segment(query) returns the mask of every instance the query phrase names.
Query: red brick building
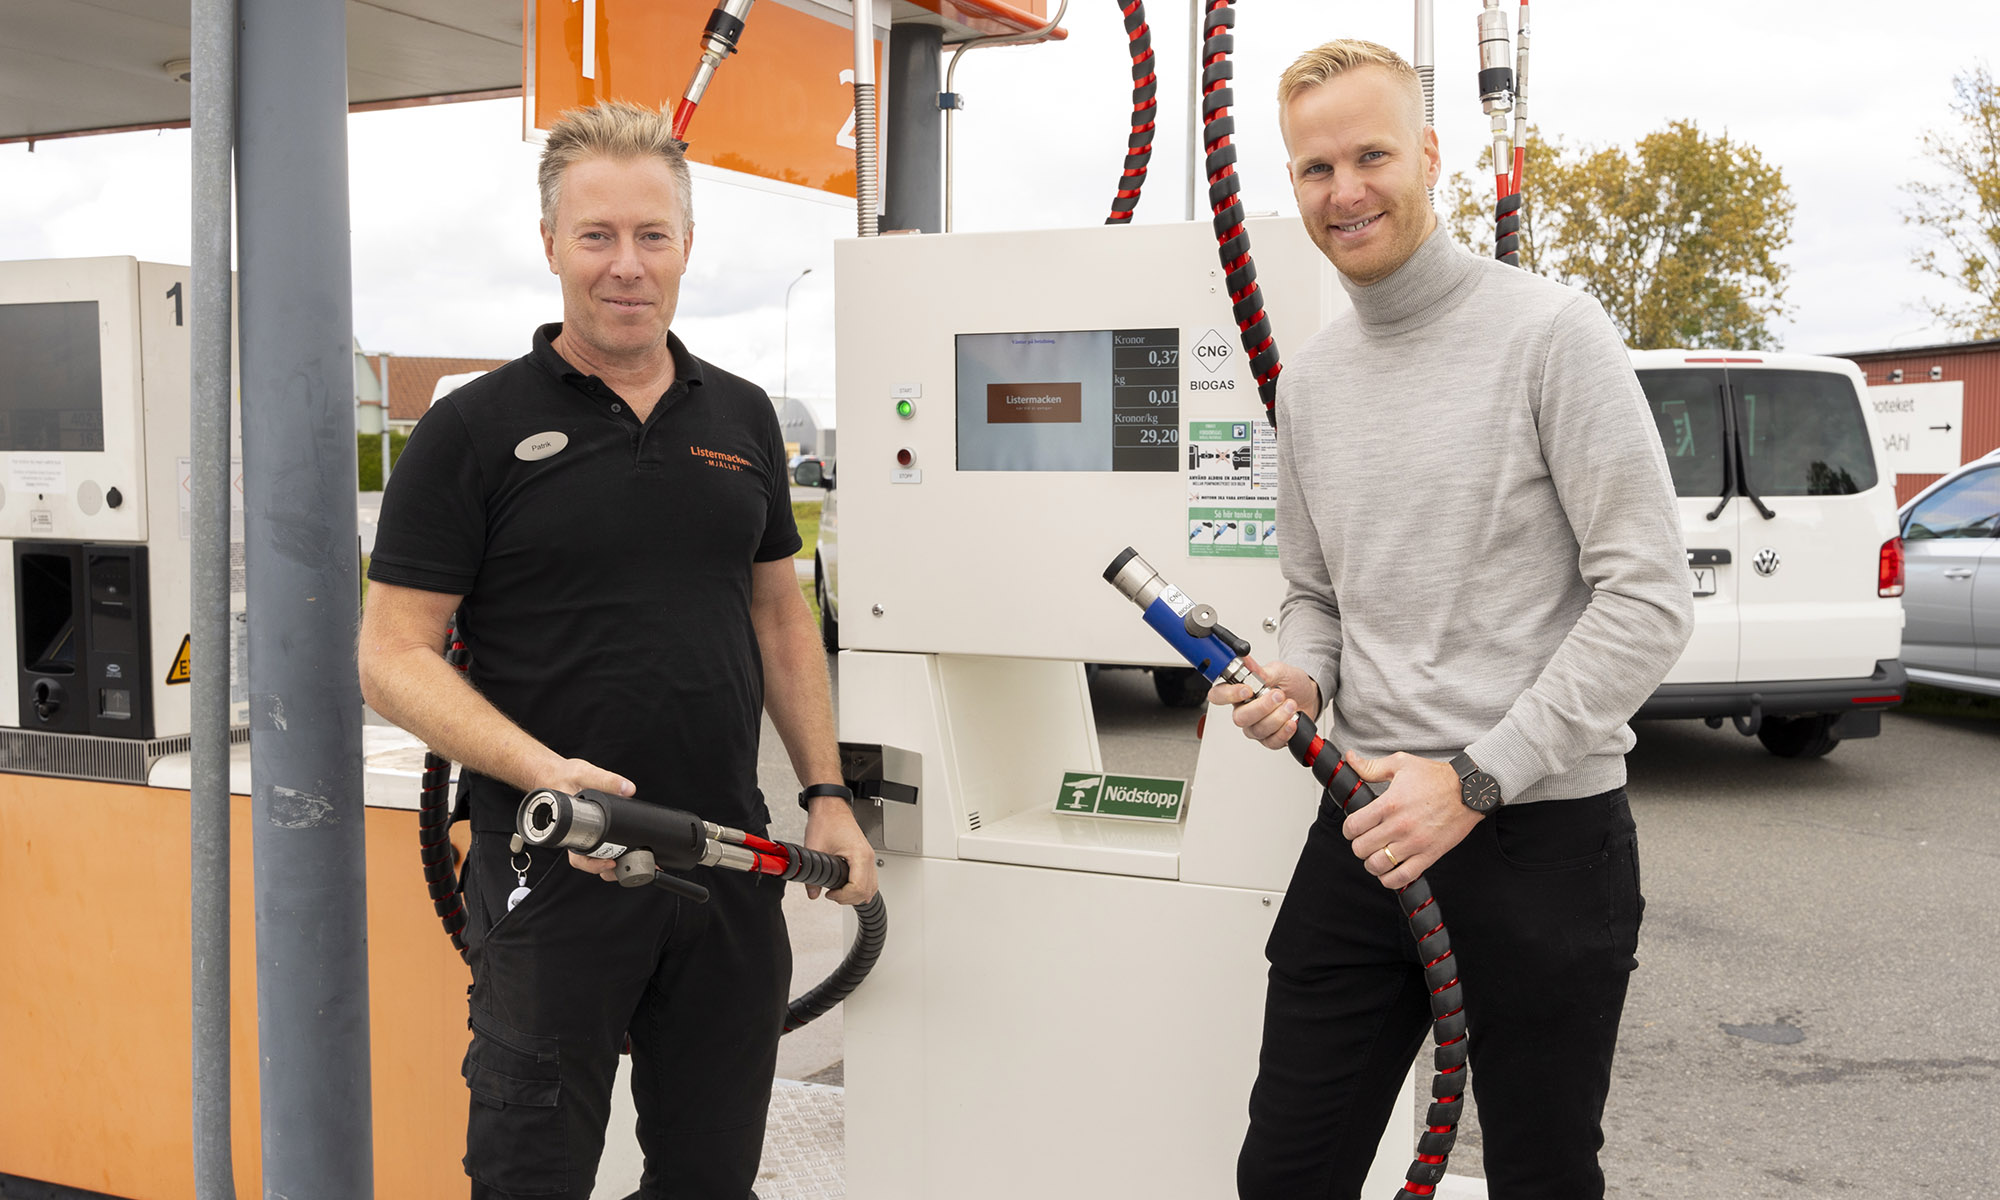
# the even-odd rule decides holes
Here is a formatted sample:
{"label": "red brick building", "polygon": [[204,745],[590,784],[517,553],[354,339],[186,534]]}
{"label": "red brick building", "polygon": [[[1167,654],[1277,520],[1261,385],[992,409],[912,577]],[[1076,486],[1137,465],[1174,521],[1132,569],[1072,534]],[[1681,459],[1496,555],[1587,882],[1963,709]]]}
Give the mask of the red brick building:
{"label": "red brick building", "polygon": [[[2000,338],[1984,340],[1838,354],[1860,366],[1870,385],[1963,381],[1961,462],[1972,460],[2000,446]],[[1897,476],[1896,499],[1899,505],[1939,478],[1938,474],[1908,475]]]}

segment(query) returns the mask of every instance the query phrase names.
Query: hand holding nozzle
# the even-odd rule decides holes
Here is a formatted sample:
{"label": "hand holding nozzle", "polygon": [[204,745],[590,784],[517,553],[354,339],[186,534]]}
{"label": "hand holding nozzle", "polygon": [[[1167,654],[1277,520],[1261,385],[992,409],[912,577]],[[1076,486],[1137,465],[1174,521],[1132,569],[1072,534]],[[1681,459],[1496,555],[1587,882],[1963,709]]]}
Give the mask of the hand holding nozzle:
{"label": "hand holding nozzle", "polygon": [[704,821],[688,812],[588,789],[573,795],[548,788],[526,794],[516,815],[517,835],[525,845],[558,847],[593,858],[617,860],[613,875],[622,886],[658,886],[699,901],[707,898],[707,889],[667,872],[701,866],[772,875],[834,890],[847,882],[848,863],[842,858]]}

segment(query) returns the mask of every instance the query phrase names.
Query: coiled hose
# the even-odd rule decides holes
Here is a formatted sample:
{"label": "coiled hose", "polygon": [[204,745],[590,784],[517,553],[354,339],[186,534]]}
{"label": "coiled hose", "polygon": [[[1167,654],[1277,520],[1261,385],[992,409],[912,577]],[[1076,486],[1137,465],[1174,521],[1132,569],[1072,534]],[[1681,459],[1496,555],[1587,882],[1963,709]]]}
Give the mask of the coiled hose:
{"label": "coiled hose", "polygon": [[1121,9],[1128,38],[1133,84],[1131,126],[1123,169],[1106,224],[1129,224],[1140,197],[1149,164],[1157,121],[1157,78],[1143,0],[1132,0]]}
{"label": "coiled hose", "polygon": [[1204,19],[1204,39],[1201,52],[1203,137],[1213,228],[1238,331],[1270,423],[1275,426],[1276,383],[1283,366],[1259,288],[1239,195],[1241,182],[1235,171],[1234,124],[1230,111],[1234,95],[1228,83],[1234,72],[1229,56],[1233,49],[1233,10],[1225,0],[1210,0]]}

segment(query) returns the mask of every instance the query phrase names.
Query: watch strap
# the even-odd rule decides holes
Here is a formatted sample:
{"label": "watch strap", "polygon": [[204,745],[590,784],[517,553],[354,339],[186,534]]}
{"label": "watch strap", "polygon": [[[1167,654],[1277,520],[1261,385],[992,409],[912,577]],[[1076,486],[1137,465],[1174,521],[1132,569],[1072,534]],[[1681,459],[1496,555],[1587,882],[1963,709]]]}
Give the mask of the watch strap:
{"label": "watch strap", "polygon": [[810,810],[810,801],[818,797],[827,796],[837,797],[845,801],[851,806],[854,801],[854,795],[851,789],[841,784],[820,783],[806,786],[798,795],[798,803],[802,809]]}
{"label": "watch strap", "polygon": [[1468,752],[1461,752],[1450,760],[1450,765],[1454,772],[1462,781],[1469,775],[1480,770],[1479,766],[1471,757]]}

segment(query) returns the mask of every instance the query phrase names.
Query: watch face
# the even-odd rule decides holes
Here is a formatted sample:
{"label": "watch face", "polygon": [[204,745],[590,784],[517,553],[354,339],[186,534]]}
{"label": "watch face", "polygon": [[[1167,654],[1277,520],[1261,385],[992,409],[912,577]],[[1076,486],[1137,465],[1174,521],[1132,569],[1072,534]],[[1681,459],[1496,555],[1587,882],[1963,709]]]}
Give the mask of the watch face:
{"label": "watch face", "polygon": [[1498,807],[1501,799],[1499,785],[1493,777],[1483,772],[1473,771],[1461,779],[1463,803],[1470,808],[1481,813],[1489,812]]}

